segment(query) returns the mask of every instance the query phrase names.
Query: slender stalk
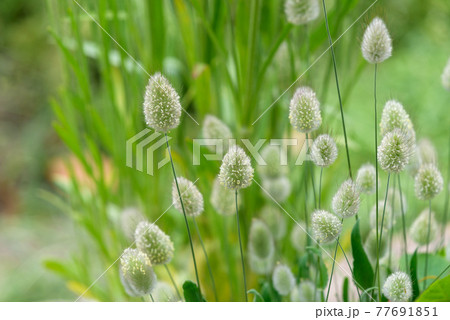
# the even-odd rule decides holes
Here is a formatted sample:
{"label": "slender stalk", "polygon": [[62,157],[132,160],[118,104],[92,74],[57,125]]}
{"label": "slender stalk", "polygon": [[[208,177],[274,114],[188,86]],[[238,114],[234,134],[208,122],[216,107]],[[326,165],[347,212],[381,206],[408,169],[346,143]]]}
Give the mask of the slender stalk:
{"label": "slender stalk", "polygon": [[429,250],[430,234],[431,216],[431,200],[429,200],[429,211],[428,220],[427,239],[426,250],[425,261],[424,277],[425,276],[423,291],[426,287],[427,278],[426,280],[428,269],[428,262]]}
{"label": "slender stalk", "polygon": [[320,259],[321,258],[317,257],[317,265],[315,277],[314,284],[314,294],[313,298],[314,300],[317,294],[317,281],[320,271],[320,267],[319,269],[320,263]]}
{"label": "slender stalk", "polygon": [[335,262],[337,254],[338,247],[339,241],[339,236],[336,241],[336,243],[333,260],[331,273],[330,276],[327,292],[326,299],[325,301],[328,302],[328,300],[330,292],[331,285],[333,277],[335,266]]}
{"label": "slender stalk", "polygon": [[406,227],[405,216],[405,212],[403,204],[402,188],[401,187],[400,176],[398,173],[398,181],[400,196],[400,202],[402,218],[402,225],[403,237],[404,245],[405,261],[407,273],[409,274],[409,260],[407,251],[408,245],[407,247]]}
{"label": "slender stalk", "polygon": [[[388,263],[388,269],[390,269],[391,268],[392,252],[393,232],[394,227],[390,227],[392,228],[389,228],[389,244]],[[394,213],[395,211],[395,192],[396,186],[396,182],[395,178],[393,184],[394,182],[393,189],[394,191],[392,195],[391,202],[391,213]],[[391,214],[390,221],[390,226],[393,226],[394,224],[394,214]]]}
{"label": "slender stalk", "polygon": [[[316,209],[317,203],[316,199],[315,184],[314,180],[313,167],[312,165],[309,161],[308,164],[308,170],[311,177],[311,181],[312,185],[314,202],[314,206]],[[309,149],[309,135],[307,132],[305,136],[306,138],[306,142],[307,152]]]}
{"label": "slender stalk", "polygon": [[321,197],[322,181],[323,167],[321,167],[320,172],[319,184],[319,188],[318,205],[319,210],[321,207]]}
{"label": "slender stalk", "polygon": [[[304,176],[303,177],[305,194],[304,209],[304,216],[306,232],[306,240],[307,246],[310,246],[311,244],[311,238],[309,235],[309,226],[307,210],[308,190],[307,186],[308,184],[307,180],[308,174],[307,166],[305,165],[303,172]],[[307,150],[308,148],[307,135],[305,137],[307,145]]]}
{"label": "slender stalk", "polygon": [[194,226],[196,230],[205,258],[208,270],[212,285],[215,298],[216,301],[218,301],[218,296],[216,288],[215,281],[213,275],[212,270],[207,253],[206,249],[205,248],[204,243],[202,239],[198,225],[196,221],[195,217],[193,217]]}
{"label": "slender stalk", "polygon": [[450,267],[450,263],[440,274],[436,277],[430,285],[430,286],[436,282]]}
{"label": "slender stalk", "polygon": [[168,274],[174,288],[180,301],[182,300],[182,298],[177,286],[171,273],[167,265],[165,263],[164,266]]}
{"label": "slender stalk", "polygon": [[183,201],[179,187],[176,173],[172,157],[170,145],[169,145],[167,133],[165,133],[166,142],[167,148],[169,155],[173,174],[177,189],[178,194],[182,208],[184,218],[188,234],[190,245],[193,262],[196,276],[197,284],[200,293],[201,295],[200,283],[199,279],[197,266],[196,261],[195,254],[193,246],[191,234],[187,217],[185,210]]}
{"label": "slender stalk", "polygon": [[149,295],[152,302],[155,302],[153,297],[151,293]]}
{"label": "slender stalk", "polygon": [[239,242],[241,258],[242,269],[243,275],[244,285],[245,301],[248,302],[247,289],[246,275],[245,270],[244,257],[243,253],[241,237],[240,232],[239,216],[238,203],[238,192],[239,191],[235,190],[235,195],[236,211],[237,229]]}
{"label": "slender stalk", "polygon": [[[339,246],[342,252],[349,267],[351,274],[353,274],[353,270],[350,263],[348,258],[342,246],[341,245],[339,240],[337,240]],[[360,301],[361,301],[361,295],[359,289],[359,287],[356,283],[356,287],[357,291]]]}
{"label": "slender stalk", "polygon": [[450,134],[449,137],[449,147],[448,151],[447,168],[447,181],[445,189],[445,200],[444,211],[444,215],[441,235],[442,233],[442,238],[441,243],[445,245],[445,236],[446,232],[447,222],[449,207],[449,200],[450,192],[449,188],[450,184]]}
{"label": "slender stalk", "polygon": [[379,223],[378,200],[378,153],[377,149],[378,145],[378,133],[377,126],[378,128],[377,113],[377,104],[376,85],[377,67],[377,63],[374,66],[374,127],[375,149],[375,158],[376,180],[376,197],[375,201],[376,209],[376,239],[377,265],[376,267],[378,271],[378,277],[376,273],[374,278],[378,278],[378,293],[379,300],[381,303],[381,284],[379,274],[379,227],[378,223]]}

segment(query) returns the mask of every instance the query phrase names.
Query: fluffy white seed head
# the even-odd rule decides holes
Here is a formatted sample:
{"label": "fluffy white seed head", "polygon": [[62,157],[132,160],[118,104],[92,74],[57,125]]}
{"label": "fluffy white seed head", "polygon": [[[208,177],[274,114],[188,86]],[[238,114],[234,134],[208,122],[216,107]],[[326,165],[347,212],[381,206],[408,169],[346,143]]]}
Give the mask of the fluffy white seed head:
{"label": "fluffy white seed head", "polygon": [[295,285],[295,278],[292,272],[288,266],[282,264],[278,264],[274,269],[272,276],[273,285],[275,289],[281,296],[285,296],[289,294]]}
{"label": "fluffy white seed head", "polygon": [[425,138],[424,138],[420,140],[419,141],[417,145],[416,151],[418,163],[421,165],[426,164],[432,164],[437,165],[437,161],[438,157],[437,152],[434,146],[431,141]]}
{"label": "fluffy white seed head", "polygon": [[337,147],[335,142],[333,138],[326,134],[322,134],[315,139],[311,147],[311,152],[310,150],[311,157],[313,161],[317,166],[322,167],[327,167],[334,163],[337,157],[338,153]]}
{"label": "fluffy white seed head", "polygon": [[392,41],[387,28],[385,24],[381,18],[375,17],[371,22],[366,29],[363,37],[362,46],[362,53],[364,58],[370,63],[374,64],[382,62],[391,56],[392,52]]}
{"label": "fluffy white seed head", "polygon": [[318,18],[320,11],[318,0],[285,0],[285,12],[287,20],[291,23],[295,25],[300,25],[308,23]]}
{"label": "fluffy white seed head", "polygon": [[433,241],[438,231],[438,227],[435,218],[434,212],[431,212],[430,226],[430,230],[429,239],[428,236],[429,214],[429,209],[424,209],[421,213],[415,220],[411,226],[410,233],[413,240],[419,245],[424,245]]}
{"label": "fluffy white seed head", "polygon": [[139,209],[132,207],[128,207],[130,208],[125,208],[122,212],[120,217],[121,227],[124,234],[127,238],[129,240],[134,240],[134,236],[137,225],[142,221],[143,221],[147,220],[145,218]]}
{"label": "fluffy white seed head", "polygon": [[[235,194],[233,190],[226,188],[220,184],[220,183],[217,177],[213,183],[211,194],[210,201],[213,207],[219,214],[224,215],[232,215],[236,213],[235,202]],[[240,196],[238,194],[238,199]],[[240,201],[237,202],[240,203]]]}
{"label": "fluffy white seed head", "polygon": [[252,222],[250,229],[248,246],[249,248],[249,263],[250,267],[255,273],[260,274],[269,274],[272,270],[274,262],[275,253],[275,249],[274,242],[272,234],[267,226],[261,220],[255,219]]}
{"label": "fluffy white seed head", "polygon": [[145,93],[144,102],[144,112],[146,123],[147,125],[157,131],[166,132],[178,126],[180,122],[181,113],[182,109],[179,96],[166,78],[159,73],[157,73],[150,77]]}
{"label": "fluffy white seed head", "polygon": [[144,221],[139,223],[136,229],[135,234],[136,247],[142,252],[145,253],[150,260],[153,265],[166,264],[170,262],[173,257],[174,251],[174,246],[169,236],[162,231],[157,225],[149,223],[150,222]]}
{"label": "fluffy white seed head", "polygon": [[389,132],[397,128],[401,129],[415,137],[415,133],[413,125],[408,114],[401,103],[395,100],[390,100],[386,102],[383,110],[380,124],[381,134],[383,136]]}
{"label": "fluffy white seed head", "polygon": [[429,200],[433,198],[440,193],[443,187],[443,179],[441,174],[437,167],[433,164],[425,164],[420,167],[418,172],[415,178],[415,192],[417,197],[422,200]]}
{"label": "fluffy white seed head", "polygon": [[390,300],[394,302],[405,302],[410,300],[412,296],[412,283],[410,277],[406,273],[402,272],[395,272],[388,277],[385,282],[383,286],[383,292],[386,297]]}
{"label": "fluffy white seed head", "polygon": [[342,224],[338,217],[324,210],[315,210],[312,215],[312,227],[316,240],[322,243],[328,243],[334,241],[340,234],[342,230]]}
{"label": "fluffy white seed head", "polygon": [[257,168],[260,175],[264,178],[273,178],[278,177],[287,173],[287,165],[281,165],[282,161],[281,156],[281,151],[280,146],[272,145],[268,145],[261,150],[261,156],[265,162],[265,164],[260,164]]}
{"label": "fluffy white seed head", "polygon": [[[232,137],[232,132],[226,124],[216,117],[211,115],[206,115],[203,122],[202,131],[202,135],[204,139],[216,139],[222,141],[223,152],[227,151],[229,147],[229,142]],[[212,151],[216,151],[216,146],[208,145],[208,149]]]}
{"label": "fluffy white seed head", "polygon": [[290,102],[290,110],[289,117],[291,125],[298,131],[304,133],[308,133],[313,131],[317,129],[321,124],[322,120],[320,110],[320,104],[316,96],[316,94],[311,88],[307,87],[299,87],[296,91],[293,97]]}
{"label": "fluffy white seed head", "polygon": [[290,297],[290,301],[293,302],[316,302],[321,301],[320,292],[320,290],[316,289],[316,288],[313,282],[308,280],[305,280],[300,282],[298,286],[295,286],[291,292]]}
{"label": "fluffy white seed head", "polygon": [[450,59],[449,59],[444,69],[441,77],[442,83],[442,84],[445,89],[450,91]]}
{"label": "fluffy white seed head", "polygon": [[301,221],[300,223],[301,227],[297,225],[294,225],[291,232],[290,238],[291,244],[297,252],[304,252],[306,248],[306,240],[308,236],[304,230],[306,230],[305,226]]}
{"label": "fluffy white seed head", "polygon": [[143,253],[136,249],[131,249],[129,248],[125,250],[120,259],[120,277],[126,291],[131,296],[143,296],[151,293],[156,283],[156,277],[149,258]]}
{"label": "fluffy white seed head", "polygon": [[178,299],[171,285],[170,286],[167,282],[159,281],[158,281],[155,286],[152,293],[152,296],[156,303],[157,302],[176,302],[179,300]]}
{"label": "fluffy white seed head", "polygon": [[398,173],[402,171],[409,162],[415,150],[415,145],[413,137],[408,133],[403,130],[397,128],[392,131],[387,133],[383,138],[380,145],[378,147],[378,160],[382,169],[390,173]]}
{"label": "fluffy white seed head", "polygon": [[262,180],[262,185],[265,191],[261,191],[269,200],[274,199],[278,202],[284,202],[288,198],[291,193],[291,184],[289,180],[286,176],[281,176],[276,178],[270,178]]}
{"label": "fluffy white seed head", "polygon": [[359,169],[357,173],[356,183],[359,188],[360,192],[366,194],[372,194],[375,192],[376,184],[376,172],[375,167],[371,164],[367,163],[367,164],[362,165]]}
{"label": "fluffy white seed head", "polygon": [[[391,208],[392,208],[388,198],[384,214],[383,228],[389,229],[395,225],[397,216],[399,211],[394,212],[394,216],[392,216],[393,212]],[[381,228],[383,212],[384,202],[384,200],[380,200],[378,203],[378,224],[379,228]],[[374,204],[371,210],[370,215],[370,221],[372,228],[376,228],[376,205]]]}
{"label": "fluffy white seed head", "polygon": [[[193,182],[183,177],[178,177],[177,180],[183,202],[184,208],[187,216],[198,216],[203,212],[204,208],[203,196]],[[182,208],[178,192],[175,181],[173,181],[172,188],[172,195],[174,207],[180,212],[183,213]]]}
{"label": "fluffy white seed head", "polygon": [[252,179],[253,179],[254,169],[252,168],[250,159],[242,149],[238,146],[232,146],[224,157],[220,168],[219,179],[222,185],[229,189],[235,190],[245,188],[251,185]]}
{"label": "fluffy white seed head", "polygon": [[360,205],[360,199],[359,188],[351,179],[347,179],[341,186],[337,192],[334,196],[332,200],[332,209],[336,215],[342,218],[347,218],[355,215],[358,213]]}
{"label": "fluffy white seed head", "polygon": [[277,207],[267,205],[262,208],[260,216],[262,220],[266,223],[274,238],[274,239],[279,240],[283,238],[286,234],[286,230],[287,226],[285,217]]}
{"label": "fluffy white seed head", "polygon": [[[366,239],[365,244],[365,249],[371,261],[376,261],[377,255],[377,243],[376,230],[372,229]],[[386,255],[388,247],[388,240],[387,242],[388,237],[387,236],[383,236],[381,239],[381,246],[379,246],[380,254],[379,253],[379,258],[381,259]],[[387,234],[386,228],[383,232],[383,235],[388,235]]]}

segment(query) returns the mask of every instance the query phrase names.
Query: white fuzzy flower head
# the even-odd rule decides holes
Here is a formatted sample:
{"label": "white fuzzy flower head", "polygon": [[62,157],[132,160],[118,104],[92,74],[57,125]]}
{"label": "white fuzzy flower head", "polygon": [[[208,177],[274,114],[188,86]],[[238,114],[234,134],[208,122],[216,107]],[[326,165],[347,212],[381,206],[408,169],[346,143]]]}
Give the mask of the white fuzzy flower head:
{"label": "white fuzzy flower head", "polygon": [[409,162],[415,151],[415,145],[413,137],[408,133],[403,130],[397,128],[392,131],[387,133],[383,138],[380,145],[378,147],[378,160],[382,169],[390,173],[398,173],[402,171]]}
{"label": "white fuzzy flower head", "polygon": [[360,192],[366,194],[372,194],[375,192],[376,184],[376,172],[375,167],[371,164],[367,163],[369,164],[365,164],[360,167],[357,173],[356,183],[359,188]]}
{"label": "white fuzzy flower head", "polygon": [[333,138],[326,134],[322,134],[315,139],[311,147],[311,157],[316,166],[323,167],[327,167],[334,163],[337,157],[338,152],[336,144]]}
{"label": "white fuzzy flower head", "polygon": [[[233,190],[226,188],[220,184],[220,183],[217,177],[213,183],[211,194],[210,201],[213,207],[219,214],[224,215],[232,215],[236,213],[235,202],[235,194]],[[240,203],[240,201],[237,202]],[[239,194],[238,197],[239,199]]]}
{"label": "white fuzzy flower head", "polygon": [[146,220],[145,218],[139,209],[132,207],[128,207],[130,208],[126,208],[122,211],[120,219],[122,231],[127,238],[129,240],[133,240],[136,228],[139,223]]}
{"label": "white fuzzy flower head", "polygon": [[[365,249],[371,261],[376,261],[377,255],[377,243],[376,230],[372,229],[366,239],[365,244]],[[379,246],[379,259],[383,258],[386,254],[388,250],[388,237],[384,236],[381,239],[381,246]],[[383,234],[386,235],[387,233],[388,232],[384,229]]]}
{"label": "white fuzzy flower head", "polygon": [[251,165],[250,159],[242,149],[238,146],[232,146],[224,157],[220,168],[219,179],[222,185],[229,189],[236,190],[244,188],[250,186],[253,178],[254,170]]}
{"label": "white fuzzy flower head", "polygon": [[279,176],[281,177],[264,179],[262,182],[263,189],[262,193],[270,200],[274,199],[278,202],[284,202],[288,198],[291,193],[291,184],[289,180],[286,176]]}
{"label": "white fuzzy flower head", "polygon": [[145,93],[144,104],[144,112],[146,123],[147,125],[157,131],[166,132],[178,126],[180,122],[181,112],[182,108],[180,102],[180,97],[166,78],[159,73],[157,73],[150,77]]}
{"label": "white fuzzy flower head", "polygon": [[[211,115],[206,115],[203,123],[202,130],[202,135],[204,139],[214,139],[221,140],[222,144],[223,152],[227,151],[229,147],[229,141],[232,137],[232,132],[226,124],[216,117]],[[212,145],[207,145],[208,149],[215,152],[216,146]]]}
{"label": "white fuzzy flower head", "polygon": [[171,285],[170,286],[167,282],[159,281],[158,281],[153,290],[152,295],[153,299],[157,302],[176,302],[179,300],[178,299]]}
{"label": "white fuzzy flower head", "polygon": [[274,242],[272,234],[267,226],[261,220],[255,219],[252,222],[250,229],[248,245],[249,249],[249,263],[250,267],[255,273],[260,274],[267,274],[271,272],[273,267],[274,260],[275,254],[275,249]]}
{"label": "white fuzzy flower head", "polygon": [[287,165],[281,165],[282,162],[280,146],[272,145],[268,145],[261,150],[261,156],[265,162],[265,164],[260,164],[257,168],[259,174],[265,178],[274,178],[286,174],[287,170]]}
{"label": "white fuzzy flower head", "polygon": [[363,37],[362,46],[362,52],[363,56],[368,62],[373,64],[380,63],[389,58],[392,54],[392,41],[387,28],[385,24],[381,18],[375,17],[371,22],[366,29]]}
{"label": "white fuzzy flower head", "polygon": [[340,234],[342,230],[342,224],[338,217],[324,210],[315,210],[312,215],[312,227],[316,240],[322,243],[328,243],[333,241],[337,239]]}
{"label": "white fuzzy flower head", "polygon": [[290,240],[291,244],[297,252],[304,252],[306,249],[306,240],[308,236],[307,235],[304,230],[306,230],[306,229],[303,223],[299,223],[302,227],[295,225],[292,229],[290,237]]}
{"label": "white fuzzy flower head", "polygon": [[450,91],[450,58],[447,62],[447,63],[441,76],[442,84],[445,89]]}
{"label": "white fuzzy flower head", "polygon": [[389,132],[397,128],[402,129],[410,134],[415,138],[415,132],[412,123],[408,114],[401,103],[395,100],[388,100],[383,109],[380,125],[381,133],[382,137]]}
{"label": "white fuzzy flower head", "polygon": [[308,23],[318,18],[320,11],[318,0],[285,0],[285,12],[287,20],[291,23],[295,25],[300,25]]}
{"label": "white fuzzy flower head", "polygon": [[[203,212],[204,208],[203,196],[194,184],[194,183],[187,179],[183,177],[178,177],[177,180],[183,202],[184,208],[187,216],[198,216]],[[183,213],[182,208],[178,192],[175,181],[173,181],[172,188],[172,195],[174,207],[180,212]]]}
{"label": "white fuzzy flower head", "polygon": [[281,296],[285,296],[289,294],[295,285],[295,278],[292,272],[288,266],[282,264],[278,264],[275,268],[273,272],[272,277],[273,285],[275,289]]}
{"label": "white fuzzy flower head", "polygon": [[156,265],[165,264],[169,263],[173,257],[174,251],[174,246],[169,236],[162,231],[157,225],[151,223],[144,221],[139,223],[136,229],[135,234],[136,246],[141,252],[145,253],[150,260],[152,265]]}
{"label": "white fuzzy flower head", "polygon": [[412,296],[412,283],[410,277],[406,273],[402,272],[395,272],[388,277],[385,282],[383,286],[383,292],[386,297],[391,301],[396,302],[406,302],[410,300]]}
{"label": "white fuzzy flower head", "polygon": [[431,141],[425,138],[423,138],[418,142],[416,150],[418,161],[420,165],[425,164],[432,164],[437,165],[437,161],[438,157],[437,152],[434,146]]}
{"label": "white fuzzy flower head", "polygon": [[437,167],[433,164],[425,164],[420,167],[418,172],[415,178],[415,192],[417,197],[422,200],[429,200],[433,198],[442,191],[443,185],[443,179],[441,174]]}
{"label": "white fuzzy flower head", "polygon": [[316,289],[316,288],[313,282],[308,280],[305,280],[300,282],[298,286],[294,287],[292,291],[291,290],[290,298],[291,302],[316,302],[321,301],[320,292],[320,290]]}
{"label": "white fuzzy flower head", "polygon": [[434,212],[431,212],[429,239],[428,237],[429,213],[429,209],[424,209],[421,213],[415,220],[411,226],[410,233],[413,240],[419,245],[424,245],[433,241],[438,232],[438,227],[435,218]]}
{"label": "white fuzzy flower head", "polygon": [[359,188],[351,179],[347,179],[341,186],[337,192],[334,196],[332,200],[332,209],[336,215],[342,218],[347,218],[355,215],[358,213],[360,205],[360,199]]}
{"label": "white fuzzy flower head", "polygon": [[262,209],[260,214],[261,218],[266,224],[270,230],[274,238],[278,240],[282,239],[286,234],[287,225],[285,217],[282,213],[278,208],[274,206],[266,205]]}
{"label": "white fuzzy flower head", "polygon": [[137,297],[150,294],[156,282],[156,277],[149,259],[145,254],[136,249],[131,249],[129,248],[125,250],[120,259],[120,275],[121,281],[128,295]]}
{"label": "white fuzzy flower head", "polygon": [[[383,228],[389,229],[395,225],[397,216],[397,212],[400,213],[400,211],[398,211],[394,212],[394,216],[392,216],[393,212],[392,210],[392,206],[388,199],[385,210],[384,215]],[[380,200],[378,203],[378,227],[381,228],[382,220],[384,205],[384,200]],[[376,205],[374,204],[371,210],[370,215],[370,223],[372,227],[372,228],[376,228]]]}
{"label": "white fuzzy flower head", "polygon": [[298,131],[304,133],[308,133],[318,129],[321,124],[322,120],[320,110],[320,104],[316,96],[316,94],[311,88],[307,87],[299,87],[296,91],[293,97],[290,102],[290,108],[289,117],[291,125]]}

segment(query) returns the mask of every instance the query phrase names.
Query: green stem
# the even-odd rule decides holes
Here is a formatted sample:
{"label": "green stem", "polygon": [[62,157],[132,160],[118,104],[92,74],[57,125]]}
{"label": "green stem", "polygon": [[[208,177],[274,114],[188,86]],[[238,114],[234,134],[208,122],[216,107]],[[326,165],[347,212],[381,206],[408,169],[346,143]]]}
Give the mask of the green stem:
{"label": "green stem", "polygon": [[404,244],[405,260],[406,269],[408,274],[410,273],[409,270],[409,260],[407,250],[408,247],[407,244],[406,229],[405,212],[403,204],[402,190],[401,186],[400,175],[398,175],[398,181],[400,196],[400,202],[402,218],[402,227]]}
{"label": "green stem", "polygon": [[[350,270],[351,274],[353,274],[353,270],[350,263],[348,258],[342,246],[341,245],[339,240],[337,240],[339,246],[344,256]],[[357,293],[358,293],[359,299],[361,302],[361,295],[359,290],[359,286],[360,285],[356,284]]]}
{"label": "green stem", "polygon": [[152,302],[155,302],[153,297],[151,293],[149,295]]}
{"label": "green stem", "polygon": [[176,284],[172,275],[167,265],[165,263],[164,266],[168,274],[173,286],[176,291],[177,295],[181,302],[182,298],[181,295]]}
{"label": "green stem", "polygon": [[186,214],[183,201],[179,187],[176,173],[172,157],[170,145],[169,145],[167,133],[165,133],[166,142],[167,148],[169,154],[173,175],[181,205],[185,222],[188,234],[190,245],[193,262],[194,265],[197,284],[200,293],[201,295],[200,283],[199,279],[198,272],[194,250],[189,225]]}
{"label": "green stem", "polygon": [[[314,204],[314,208],[317,208],[316,194],[315,189],[314,175],[312,163],[311,164],[308,160],[307,167],[308,165],[308,170],[311,177],[311,181],[313,192]],[[306,139],[306,143],[307,151],[308,153],[309,147],[309,143],[308,138],[309,140],[309,135],[310,134],[306,133],[305,137]]]}
{"label": "green stem", "polygon": [[334,272],[336,259],[338,247],[339,241],[339,236],[336,241],[336,243],[333,260],[331,273],[330,276],[327,292],[326,299],[325,301],[328,302],[329,295]]}
{"label": "green stem", "polygon": [[238,206],[238,192],[239,191],[235,190],[235,195],[236,211],[237,229],[239,242],[241,258],[242,269],[243,275],[244,285],[245,301],[248,302],[247,289],[246,275],[245,270],[244,257],[243,253],[241,237],[240,232],[239,213]]}
{"label": "green stem", "polygon": [[426,251],[425,260],[425,264],[424,275],[425,277],[423,290],[425,290],[426,286],[427,279],[426,279],[428,272],[428,265],[429,247],[430,237],[431,213],[431,200],[429,200],[429,210],[428,221],[427,238]]}
{"label": "green stem", "polygon": [[378,136],[377,138],[378,133],[377,108],[376,82],[377,72],[377,64],[375,64],[374,69],[374,124],[375,152],[375,158],[376,180],[376,197],[375,201],[376,211],[376,241],[377,262],[378,278],[376,273],[374,277],[378,279],[378,294],[379,302],[381,302],[381,284],[379,274],[379,226],[378,197],[378,149],[377,151],[378,143]]}
{"label": "green stem", "polygon": [[445,195],[444,215],[441,235],[442,233],[442,241],[441,239],[442,244],[445,244],[445,236],[446,232],[447,222],[449,207],[449,196],[450,189],[449,191],[450,185],[450,134],[449,137],[449,144],[447,164],[447,181],[445,189],[446,190]]}
{"label": "green stem", "polygon": [[[388,268],[390,271],[391,266],[392,252],[393,231],[394,228],[392,227],[390,228],[389,229],[389,244],[388,263]],[[395,211],[395,199],[396,181],[394,178],[393,184],[393,188],[394,192],[392,193],[391,204],[391,212],[394,213]],[[390,221],[390,226],[393,226],[394,224],[394,214],[391,214]]]}
{"label": "green stem", "polygon": [[320,172],[319,184],[319,188],[318,205],[319,210],[321,207],[321,197],[322,181],[323,167],[321,167]]}
{"label": "green stem", "polygon": [[387,180],[387,184],[384,202],[380,229],[379,240],[377,243],[377,264],[376,269],[377,273],[378,281],[379,299],[381,299],[381,289],[380,268],[380,263],[379,261],[380,251],[382,240],[383,229],[385,214],[385,212],[387,201],[389,186],[391,173],[389,173],[388,176]]}
{"label": "green stem", "polygon": [[436,277],[430,285],[430,286],[434,284],[438,279],[440,279],[441,276],[450,268],[450,264]]}

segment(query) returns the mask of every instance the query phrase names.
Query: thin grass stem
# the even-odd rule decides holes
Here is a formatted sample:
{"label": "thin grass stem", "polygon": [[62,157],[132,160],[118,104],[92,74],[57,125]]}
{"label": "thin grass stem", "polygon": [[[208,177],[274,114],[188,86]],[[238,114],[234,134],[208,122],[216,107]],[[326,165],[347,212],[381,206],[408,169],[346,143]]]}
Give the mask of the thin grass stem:
{"label": "thin grass stem", "polygon": [[155,301],[151,293],[149,295],[152,302],[156,302]]}
{"label": "thin grass stem", "polygon": [[441,236],[442,234],[441,245],[445,244],[445,239],[447,223],[449,207],[449,202],[450,192],[449,187],[450,189],[450,134],[449,137],[448,155],[447,164],[447,181],[445,189],[445,198],[444,213]]}
{"label": "thin grass stem", "polygon": [[426,249],[425,262],[424,275],[425,277],[423,291],[428,286],[426,286],[428,270],[428,265],[429,247],[430,237],[430,233],[431,227],[430,229],[431,223],[431,198],[429,201],[429,209],[428,220],[427,239]]}
{"label": "thin grass stem", "polygon": [[[339,240],[337,240],[339,246],[344,256],[350,270],[351,274],[353,274],[353,270],[350,263],[348,258]],[[359,290],[359,286],[357,284],[356,287],[359,299],[361,302],[361,295]]]}
{"label": "thin grass stem", "polygon": [[248,302],[247,287],[246,276],[244,260],[241,237],[240,232],[239,214],[238,205],[238,192],[239,191],[235,190],[235,195],[236,211],[237,229],[239,242],[241,258],[242,270],[243,273],[244,287],[245,301]]}
{"label": "thin grass stem", "polygon": [[[373,278],[378,279],[378,294],[379,302],[381,302],[381,281],[379,275],[379,226],[378,197],[378,149],[377,151],[378,143],[378,135],[377,106],[376,84],[377,72],[377,63],[374,66],[374,128],[375,150],[375,158],[376,180],[376,197],[375,201],[376,211],[376,247],[377,257],[375,277]],[[378,270],[378,275],[377,273]]]}
{"label": "thin grass stem", "polygon": [[326,299],[325,301],[328,302],[330,291],[332,281],[335,267],[337,253],[339,241],[339,236],[336,241],[336,243],[333,260],[332,264],[332,268],[329,281],[327,292]]}
{"label": "thin grass stem", "polygon": [[407,272],[409,275],[409,260],[407,250],[408,246],[407,245],[406,228],[405,209],[404,211],[403,201],[402,190],[401,186],[400,175],[398,175],[398,181],[400,197],[400,201],[402,220],[402,229],[404,245],[405,263]]}
{"label": "thin grass stem", "polygon": [[177,286],[171,273],[167,265],[165,263],[164,266],[168,274],[174,288],[180,301],[182,300],[182,298]]}
{"label": "thin grass stem", "polygon": [[322,166],[320,170],[319,187],[318,203],[318,207],[320,210],[321,206],[321,196],[322,184],[322,180],[323,168]]}

